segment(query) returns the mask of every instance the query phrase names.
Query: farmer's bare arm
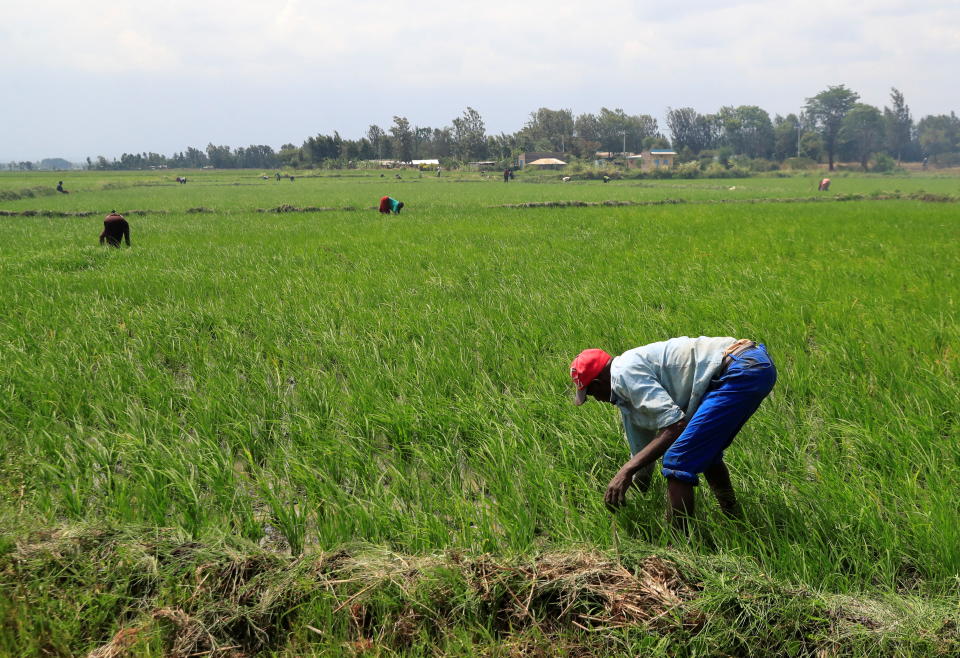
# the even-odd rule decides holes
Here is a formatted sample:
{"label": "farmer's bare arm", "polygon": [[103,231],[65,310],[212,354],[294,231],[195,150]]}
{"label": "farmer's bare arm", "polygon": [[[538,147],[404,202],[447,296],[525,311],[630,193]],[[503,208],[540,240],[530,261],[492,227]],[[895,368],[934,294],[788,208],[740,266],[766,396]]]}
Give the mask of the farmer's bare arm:
{"label": "farmer's bare arm", "polygon": [[661,429],[651,441],[625,464],[621,468],[610,482],[605,495],[605,503],[609,506],[616,507],[622,505],[625,501],[625,495],[632,481],[634,473],[643,467],[654,462],[661,457],[680,435],[687,424],[687,420],[685,419]]}

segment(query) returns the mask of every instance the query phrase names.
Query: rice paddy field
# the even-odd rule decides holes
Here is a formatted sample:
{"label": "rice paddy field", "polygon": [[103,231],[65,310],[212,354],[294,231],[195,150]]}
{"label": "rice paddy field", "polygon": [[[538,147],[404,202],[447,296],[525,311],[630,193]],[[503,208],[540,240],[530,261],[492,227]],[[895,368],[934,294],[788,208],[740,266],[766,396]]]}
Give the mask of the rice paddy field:
{"label": "rice paddy field", "polygon": [[[834,177],[830,193],[816,193],[817,174],[727,180],[597,181],[522,174],[507,185],[495,174],[305,172],[279,182],[250,171],[187,172],[184,186],[170,172],[0,173],[0,654],[73,656],[432,655],[544,656],[671,655],[960,655],[960,177],[926,175]],[[704,486],[690,537],[675,536],[664,519],[664,478],[613,514],[602,505],[606,484],[628,456],[616,409],[596,403],[573,406],[568,363],[582,348],[601,347],[612,353],[681,334],[747,337],[766,343],[780,371],[777,386],[726,453],[744,519],[726,521]],[[116,208],[131,224],[132,248],[99,247],[103,215]],[[406,202],[401,216],[380,216],[375,205],[384,194]]]}

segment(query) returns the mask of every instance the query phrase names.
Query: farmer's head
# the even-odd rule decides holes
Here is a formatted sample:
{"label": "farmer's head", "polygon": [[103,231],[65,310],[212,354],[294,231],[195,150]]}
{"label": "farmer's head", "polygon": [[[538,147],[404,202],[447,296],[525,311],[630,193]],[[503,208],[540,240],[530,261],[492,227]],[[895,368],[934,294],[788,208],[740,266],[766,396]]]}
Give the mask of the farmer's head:
{"label": "farmer's head", "polygon": [[610,365],[613,357],[602,349],[592,348],[583,351],[573,360],[570,366],[570,375],[576,388],[576,394],[574,402],[578,406],[584,403],[588,394],[602,401],[610,401]]}

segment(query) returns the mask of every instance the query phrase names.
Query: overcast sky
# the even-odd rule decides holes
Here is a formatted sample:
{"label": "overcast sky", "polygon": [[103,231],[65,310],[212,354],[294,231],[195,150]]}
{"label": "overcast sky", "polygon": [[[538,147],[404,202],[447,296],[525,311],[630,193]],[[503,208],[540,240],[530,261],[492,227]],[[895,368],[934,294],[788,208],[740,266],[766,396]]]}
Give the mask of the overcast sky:
{"label": "overcast sky", "polygon": [[414,125],[442,127],[471,105],[483,115],[488,133],[515,132],[538,107],[571,108],[575,114],[620,107],[630,114],[651,114],[662,122],[668,107],[690,106],[705,114],[725,105],[759,105],[772,115],[799,111],[805,100],[830,85],[845,84],[861,95],[861,101],[884,107],[892,86],[902,90],[915,118],[960,110],[960,0],[716,0],[567,2],[563,0],[476,1],[468,0],[281,0],[252,2],[248,0],[12,0],[4,3],[0,32],[3,56],[0,113],[0,161],[62,157],[76,161],[88,156],[154,151],[168,155],[191,146],[301,143],[307,136],[338,130],[343,137],[359,138],[373,122],[388,129],[394,115],[406,116]]}

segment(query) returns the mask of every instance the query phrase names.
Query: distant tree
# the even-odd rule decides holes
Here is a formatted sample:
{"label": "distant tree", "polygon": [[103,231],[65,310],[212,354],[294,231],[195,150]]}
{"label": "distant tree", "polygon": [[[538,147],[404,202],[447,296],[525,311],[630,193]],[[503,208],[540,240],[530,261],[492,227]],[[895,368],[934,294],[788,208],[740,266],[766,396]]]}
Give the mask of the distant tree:
{"label": "distant tree", "polygon": [[960,119],[952,112],[948,115],[930,115],[921,119],[917,127],[919,142],[925,153],[935,158],[942,155],[960,150]]}
{"label": "distant tree", "polygon": [[485,126],[481,116],[476,110],[468,106],[460,117],[453,119],[453,141],[457,157],[462,161],[483,159],[487,155],[486,151]]}
{"label": "distant tree", "polygon": [[661,136],[655,119],[648,115],[627,115],[622,108],[610,109],[602,107],[599,114],[595,117],[591,115],[580,115],[582,132],[578,131],[578,135],[590,141],[599,141],[603,150],[614,152],[636,152],[643,149],[644,139]]}
{"label": "distant tree", "polygon": [[369,126],[366,135],[371,144],[378,160],[389,156],[389,144],[386,137],[386,133],[376,123]]}
{"label": "distant tree", "polygon": [[434,158],[446,158],[453,156],[453,130],[451,127],[435,128],[431,138],[431,151]]}
{"label": "distant tree", "polygon": [[882,145],[884,134],[884,121],[883,116],[879,109],[871,105],[859,103],[852,107],[844,118],[841,126],[840,139],[849,150],[852,155],[860,162],[862,168],[866,171],[870,155],[877,151]]}
{"label": "distant tree", "polygon": [[431,138],[433,134],[433,130],[429,127],[422,127],[418,126],[413,129],[412,139],[413,141],[413,159],[425,159],[428,153],[431,153]]}
{"label": "distant tree", "polygon": [[39,166],[40,169],[51,170],[67,170],[72,168],[72,164],[68,161],[62,158],[45,158],[40,161]]}
{"label": "distant tree", "polygon": [[818,132],[813,131],[803,130],[801,135],[799,156],[811,159],[817,162],[822,162],[825,151],[821,136]]}
{"label": "distant tree", "polygon": [[277,155],[269,145],[251,145],[243,149],[238,147],[236,154],[240,167],[262,169],[269,169],[277,167],[280,164]]}
{"label": "distant tree", "polygon": [[668,127],[671,133],[671,141],[675,149],[688,149],[695,155],[703,150],[716,148],[720,140],[720,119],[715,115],[701,115],[692,108],[687,107],[675,109],[668,108],[667,121]]}
{"label": "distant tree", "polygon": [[230,168],[235,166],[235,157],[229,146],[223,145],[218,146],[208,142],[206,149],[207,159],[211,165],[217,168]]}
{"label": "distant tree", "polygon": [[828,156],[829,170],[834,171],[834,159],[838,144],[838,138],[844,118],[853,107],[859,99],[859,95],[842,85],[832,86],[813,97],[807,99],[805,107],[806,113],[814,123],[820,134],[823,146]]}
{"label": "distant tree", "polygon": [[574,123],[574,129],[577,137],[587,140],[601,142],[601,134],[599,120],[594,114],[586,113],[576,116]]}
{"label": "distant tree", "polygon": [[277,156],[277,163],[276,167],[281,167],[285,166],[295,168],[299,168],[303,161],[303,153],[301,148],[291,143],[287,143],[282,146]]}
{"label": "distant tree", "polygon": [[884,118],[886,142],[886,146],[891,154],[897,159],[897,165],[901,163],[903,154],[910,146],[913,134],[913,120],[909,109],[901,92],[895,88],[891,88],[891,108],[884,107]]}
{"label": "distant tree", "polygon": [[535,142],[546,142],[547,148],[543,149],[564,152],[571,141],[575,130],[575,124],[571,110],[567,109],[553,110],[546,108],[540,108],[535,112],[531,113],[527,122],[521,131],[525,140],[531,140]]}
{"label": "distant tree", "polygon": [[784,117],[778,115],[773,119],[774,141],[773,158],[782,162],[784,159],[798,155],[798,148],[800,136],[800,123],[799,119],[796,115],[791,113]]}
{"label": "distant tree", "polygon": [[208,163],[208,158],[205,152],[193,147],[187,147],[185,154],[185,159],[188,164],[186,165],[193,168],[201,168]]}
{"label": "distant tree", "polygon": [[769,158],[774,150],[774,134],[773,125],[767,112],[756,106],[743,106],[733,107],[727,106],[720,109],[718,116],[722,129],[722,139],[723,143],[733,149],[734,154],[745,155],[752,158]]}
{"label": "distant tree", "polygon": [[326,135],[320,134],[309,138],[305,141],[301,150],[304,160],[310,163],[319,165],[327,161],[338,160],[341,158],[342,147],[343,141],[336,130],[333,135]]}
{"label": "distant tree", "polygon": [[413,158],[413,149],[414,135],[409,122],[405,117],[393,116],[393,125],[390,130],[393,140],[394,153],[399,161],[403,162],[410,162]]}
{"label": "distant tree", "polygon": [[503,161],[510,160],[518,149],[518,136],[508,134],[501,132],[499,135],[488,137],[488,152],[491,156],[495,156],[498,160]]}

